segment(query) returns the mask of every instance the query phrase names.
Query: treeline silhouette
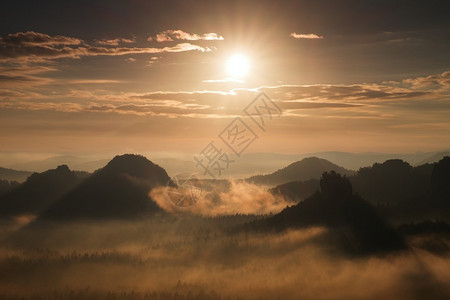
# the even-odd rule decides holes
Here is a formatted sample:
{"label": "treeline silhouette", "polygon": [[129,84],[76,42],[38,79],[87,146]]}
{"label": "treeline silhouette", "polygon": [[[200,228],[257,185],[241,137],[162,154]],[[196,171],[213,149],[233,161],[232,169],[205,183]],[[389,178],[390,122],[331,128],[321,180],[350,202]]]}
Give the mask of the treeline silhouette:
{"label": "treeline silhouette", "polygon": [[413,167],[403,161],[397,160],[391,160],[381,164],[376,164],[371,168],[363,168],[354,176],[349,179],[353,182],[357,192],[377,206],[382,213],[397,223],[413,221],[420,221],[426,219],[439,219],[450,220],[450,157],[445,157],[437,163]]}
{"label": "treeline silhouette", "polygon": [[0,197],[7,193],[16,188],[21,184],[17,181],[0,179]]}
{"label": "treeline silhouette", "polygon": [[363,197],[370,202],[376,204],[397,204],[400,202],[416,198],[426,194],[430,187],[431,174],[434,168],[433,164],[427,164],[417,167],[413,167],[406,162],[397,159],[388,160],[383,163],[377,163],[370,167],[361,168],[356,174],[350,178],[355,190]]}
{"label": "treeline silhouette", "polygon": [[[397,223],[440,218],[446,220],[450,220],[450,157],[445,157],[437,163],[413,167],[406,162],[397,159],[389,160],[383,163],[377,163],[370,167],[364,167],[348,178],[357,194],[377,207],[379,211],[391,220]],[[294,181],[277,186],[269,191],[275,194],[280,194],[293,201],[299,201],[308,192],[315,188],[319,189],[318,183],[301,181]]]}

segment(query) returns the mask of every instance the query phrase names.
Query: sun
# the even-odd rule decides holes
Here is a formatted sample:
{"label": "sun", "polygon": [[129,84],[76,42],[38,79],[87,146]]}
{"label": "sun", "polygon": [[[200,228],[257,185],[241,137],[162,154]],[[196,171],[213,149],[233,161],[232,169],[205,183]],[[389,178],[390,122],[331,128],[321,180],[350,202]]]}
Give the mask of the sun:
{"label": "sun", "polygon": [[228,73],[233,77],[237,77],[241,78],[246,76],[249,70],[250,64],[249,60],[244,55],[240,54],[235,54],[228,59],[226,66]]}

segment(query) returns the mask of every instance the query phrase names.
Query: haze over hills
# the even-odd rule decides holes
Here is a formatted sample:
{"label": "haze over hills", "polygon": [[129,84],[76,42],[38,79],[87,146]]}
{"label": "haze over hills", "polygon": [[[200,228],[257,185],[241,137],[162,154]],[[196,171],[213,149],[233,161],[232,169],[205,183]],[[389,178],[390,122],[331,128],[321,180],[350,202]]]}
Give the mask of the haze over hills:
{"label": "haze over hills", "polygon": [[[5,186],[6,194],[0,196],[0,213],[4,215],[35,214],[45,211],[43,218],[56,219],[60,218],[131,217],[161,210],[147,195],[153,187],[166,185],[170,180],[165,170],[142,156],[129,154],[116,157],[92,175],[83,172],[71,171],[66,165],[38,174],[34,174],[23,184],[15,187]],[[445,165],[446,160],[442,160],[438,163],[413,167],[403,160],[394,159],[363,168],[356,172],[342,168],[326,160],[317,158],[307,158],[291,164],[271,174],[254,176],[246,182],[273,186],[269,191],[275,195],[283,195],[287,201],[298,203],[315,192],[319,186],[318,178],[325,172],[335,171],[340,174],[347,175],[353,186],[354,191],[389,215],[422,215],[426,212],[432,216],[436,210],[428,205],[430,199],[445,198],[446,193],[438,197],[433,195],[445,189],[445,184],[436,185],[436,182],[446,182],[447,175],[445,170],[438,175],[434,175],[435,167]],[[220,181],[210,181],[211,188],[218,187]],[[228,184],[228,193],[231,185]]]}
{"label": "haze over hills", "polygon": [[248,182],[273,186],[290,182],[291,181],[307,180],[312,179],[319,179],[324,172],[332,171],[333,170],[344,175],[353,175],[355,171],[351,171],[336,165],[324,159],[313,157],[309,157],[291,164],[270,174],[253,176],[247,179]]}
{"label": "haze over hills", "polygon": [[423,160],[416,164],[417,165],[423,165],[429,163],[429,164],[433,163],[438,162],[444,158],[444,157],[449,156],[450,156],[450,151],[443,151],[445,152],[440,152],[435,154],[430,157],[426,158],[428,159]]}
{"label": "haze over hills", "polygon": [[65,164],[73,170],[78,170],[91,172],[96,170],[100,168],[106,164],[110,160],[106,158],[98,158],[86,156],[68,155],[57,155],[44,159],[40,159],[28,161],[17,162],[10,165],[9,166],[14,169],[18,169],[29,170],[35,172],[41,172],[59,165]]}
{"label": "haze over hills", "polygon": [[24,182],[32,173],[33,172],[25,171],[19,171],[11,169],[0,167],[0,179],[11,181]]}
{"label": "haze over hills", "polygon": [[[392,159],[401,159],[413,165],[419,165],[439,161],[449,151],[406,153],[355,153],[333,151],[329,152],[322,152],[291,154],[267,153],[244,153],[240,158],[230,165],[230,168],[222,175],[227,178],[245,178],[256,175],[270,173],[283,167],[295,161],[298,161],[308,157],[315,157],[325,159],[330,161],[349,170],[357,170],[362,167],[372,166],[375,163],[382,163],[387,160]],[[104,166],[113,156],[112,154],[92,155],[78,155],[74,154],[54,155],[49,154],[47,158],[42,159],[38,158],[30,160],[29,155],[17,156],[12,157],[6,153],[0,153],[0,166],[16,170],[25,170],[35,172],[40,172],[57,167],[58,165],[67,164],[71,170],[80,170],[92,172]],[[192,158],[194,154],[172,153],[163,154],[161,153],[143,153],[146,157],[151,157],[154,162],[162,165],[171,176],[182,173],[189,174],[202,171],[195,167],[195,163]],[[3,177],[0,171],[0,179],[8,179]]]}

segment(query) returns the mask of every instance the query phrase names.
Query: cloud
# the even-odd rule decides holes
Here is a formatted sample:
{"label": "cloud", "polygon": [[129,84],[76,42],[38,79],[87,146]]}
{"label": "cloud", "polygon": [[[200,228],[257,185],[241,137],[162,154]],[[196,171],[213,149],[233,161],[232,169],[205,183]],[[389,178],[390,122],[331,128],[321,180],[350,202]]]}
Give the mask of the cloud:
{"label": "cloud", "polygon": [[314,85],[291,85],[269,86],[260,87],[258,90],[265,91],[274,98],[286,101],[298,100],[299,101],[338,101],[346,103],[351,102],[369,101],[373,100],[378,102],[383,101],[389,101],[393,99],[406,99],[427,96],[432,92],[428,91],[420,91],[396,87],[391,84],[382,85],[380,84],[343,84],[337,85],[318,84]]}
{"label": "cloud", "polygon": [[315,34],[311,33],[307,34],[300,34],[295,32],[291,32],[293,33],[290,33],[290,36],[296,39],[322,39],[325,37]]}
{"label": "cloud", "polygon": [[344,109],[362,106],[359,104],[342,103],[336,102],[320,102],[316,101],[312,102],[306,101],[282,101],[284,102],[279,102],[279,106],[280,105],[282,109],[311,109],[332,108],[340,108]]}
{"label": "cloud", "polygon": [[135,38],[131,39],[121,38],[116,38],[114,39],[106,39],[94,40],[94,42],[101,45],[110,46],[117,46],[120,44],[118,43],[123,43],[128,44],[137,42]]}
{"label": "cloud", "polygon": [[[196,45],[195,45],[188,43],[182,43],[180,44],[175,45],[177,46],[169,47],[165,47],[158,53],[165,52],[179,52],[190,51],[194,50],[202,52],[209,52],[213,50],[213,48],[207,47],[203,47]],[[161,48],[156,48],[159,49]],[[157,53],[159,52],[154,52]]]}
{"label": "cloud", "polygon": [[[101,79],[74,80],[64,79],[46,79],[47,81],[38,81],[39,77],[31,78],[25,73],[4,73],[0,79],[4,83],[0,90],[0,108],[23,110],[45,110],[64,111],[64,104],[59,101],[65,98],[65,102],[78,103],[77,108],[71,107],[69,111],[104,113],[113,113],[123,115],[156,116],[175,118],[181,117],[196,118],[230,118],[241,115],[245,103],[249,103],[259,92],[265,92],[282,108],[286,117],[318,119],[330,118],[338,120],[362,119],[369,120],[392,119],[404,112],[407,106],[410,114],[404,118],[410,123],[420,121],[410,120],[413,112],[419,114],[426,110],[433,114],[442,115],[450,110],[450,106],[443,100],[442,95],[448,95],[446,88],[449,72],[399,81],[379,84],[342,84],[290,85],[262,86],[251,89],[213,90],[139,92],[127,91],[117,92],[101,87],[88,89],[82,84],[107,84],[112,86],[122,82],[113,80]],[[151,61],[157,61],[160,56],[155,56]],[[428,82],[440,83],[429,86]],[[48,104],[36,105],[37,101]],[[403,124],[400,120],[396,125]]]}
{"label": "cloud", "polygon": [[117,80],[98,79],[86,79],[82,80],[68,80],[64,83],[61,84],[106,84],[121,83],[121,81]]}
{"label": "cloud", "polygon": [[60,103],[52,102],[32,102],[26,101],[8,102],[4,102],[0,101],[0,109],[9,109],[27,111],[44,111],[67,112],[78,112],[82,111],[82,105],[77,103],[67,102],[58,102]]}
{"label": "cloud", "polygon": [[440,74],[435,74],[423,77],[411,78],[403,80],[401,83],[409,87],[416,89],[443,89],[447,90],[450,89],[450,71],[446,71]]}
{"label": "cloud", "polygon": [[75,38],[63,36],[50,36],[46,34],[30,31],[26,32],[21,32],[10,34],[5,38],[0,37],[0,46],[11,45],[21,46],[26,45],[54,46],[61,45],[78,45],[82,44],[82,40]]}
{"label": "cloud", "polygon": [[137,61],[135,58],[129,57],[130,58],[126,58],[125,61],[129,63],[133,63]]}
{"label": "cloud", "polygon": [[9,82],[24,82],[28,83],[33,82],[47,82],[49,81],[41,78],[31,76],[15,75],[8,75],[0,74],[0,82],[4,82],[2,83]]}
{"label": "cloud", "polygon": [[155,40],[158,42],[164,42],[178,40],[187,40],[191,41],[204,40],[223,40],[225,39],[221,36],[215,33],[206,33],[201,35],[188,33],[182,30],[166,30],[159,33],[154,37],[150,37],[149,36],[148,41]]}
{"label": "cloud", "polygon": [[[169,52],[177,52],[194,51],[207,52],[212,51],[212,48],[195,45],[188,43],[182,43],[171,47],[155,48],[125,47],[101,47],[84,44],[80,46],[81,41],[77,39],[59,36],[53,37],[43,34],[34,33],[31,35],[29,33],[19,33],[9,36],[8,38],[0,40],[0,61],[19,60],[47,60],[63,58],[80,58],[86,56],[116,56],[132,54],[151,54]],[[18,39],[11,39],[10,36],[19,37]]]}
{"label": "cloud", "polygon": [[160,116],[175,117],[179,116],[190,117],[194,116],[199,117],[201,116],[206,117],[215,117],[216,115],[213,116],[213,110],[209,109],[210,107],[206,105],[194,104],[187,104],[176,101],[165,101],[161,102],[144,104],[136,103],[106,104],[96,103],[84,108],[80,108],[80,111],[88,111],[116,113],[121,114],[127,114],[143,116],[147,115],[154,116]]}
{"label": "cloud", "polygon": [[29,88],[34,85],[48,84],[54,82],[54,80],[50,78],[37,76],[40,74],[52,72],[58,70],[52,67],[38,66],[33,66],[25,64],[25,65],[5,67],[0,67],[0,80],[4,85],[10,88],[15,87],[23,89],[23,87]]}
{"label": "cloud", "polygon": [[[173,118],[179,117],[200,118],[228,118],[235,117],[240,114],[242,109],[241,100],[233,98],[231,93],[216,91],[164,92],[142,93],[111,93],[103,89],[93,90],[88,90],[84,87],[74,86],[82,84],[113,84],[117,82],[109,80],[71,80],[61,83],[61,87],[73,85],[69,91],[60,91],[51,87],[51,93],[44,89],[41,95],[33,91],[17,92],[0,88],[0,109],[31,110],[64,111],[68,102],[79,104],[76,109],[70,108],[70,112],[83,112],[112,113],[124,115],[151,116],[161,116]],[[228,102],[227,108],[223,107],[224,102]],[[67,99],[63,102],[59,101],[61,98]]]}
{"label": "cloud", "polygon": [[153,56],[149,59],[151,60],[148,60],[146,66],[149,67],[151,66],[159,60],[162,58],[158,56]]}
{"label": "cloud", "polygon": [[[94,133],[118,130],[118,136],[110,139],[116,142],[125,137],[137,147],[151,132],[157,139],[166,143],[158,143],[164,147],[173,147],[177,139],[192,140],[188,147],[193,148],[198,138],[215,136],[236,116],[243,116],[243,108],[251,102],[259,92],[263,91],[283,109],[283,116],[270,124],[266,137],[254,145],[256,151],[263,151],[274,145],[285,151],[312,151],[317,147],[327,147],[331,140],[344,149],[388,151],[383,145],[395,145],[401,149],[424,149],[445,148],[448,140],[450,104],[447,100],[449,93],[444,86],[448,73],[444,73],[409,79],[405,82],[437,81],[439,85],[426,86],[407,84],[402,81],[385,83],[294,85],[263,86],[251,89],[172,91],[138,92],[114,89],[115,82],[105,81],[109,86],[84,86],[62,79],[52,79],[58,81],[45,86],[30,86],[25,82],[19,87],[11,87],[10,83],[0,84],[0,110],[5,126],[4,134],[9,135],[4,144],[12,149],[19,136],[22,140],[34,140],[30,133],[41,130],[51,137],[54,132],[79,132],[78,138],[85,136],[97,141]],[[347,132],[336,140],[336,132]],[[83,148],[82,142],[72,146]],[[111,123],[111,118],[117,121]]]}

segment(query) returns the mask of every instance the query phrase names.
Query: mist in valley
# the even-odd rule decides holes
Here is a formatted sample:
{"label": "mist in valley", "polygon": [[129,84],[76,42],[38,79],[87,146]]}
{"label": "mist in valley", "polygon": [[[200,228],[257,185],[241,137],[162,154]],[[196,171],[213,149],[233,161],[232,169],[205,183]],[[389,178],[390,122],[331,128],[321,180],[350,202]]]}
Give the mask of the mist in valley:
{"label": "mist in valley", "polygon": [[450,261],[447,256],[436,255],[422,249],[413,247],[404,251],[383,255],[355,257],[347,254],[334,243],[334,230],[321,227],[291,230],[280,233],[256,233],[229,231],[237,226],[260,217],[235,215],[224,217],[161,217],[154,220],[111,222],[81,222],[62,224],[45,223],[33,228],[22,229],[2,243],[0,269],[2,298],[20,299],[21,297],[55,299],[60,295],[65,298],[74,293],[81,299],[89,299],[93,293],[97,299],[111,299],[113,293],[119,299],[139,299],[147,297],[158,299],[252,299],[389,299],[422,299],[426,296],[432,299],[445,299],[450,291],[447,284],[450,273]]}
{"label": "mist in valley", "polygon": [[[159,209],[130,219],[128,214],[99,219],[93,214],[83,214],[82,208],[76,208],[80,215],[68,215],[67,219],[55,218],[49,213],[22,215],[3,219],[1,226],[0,275],[1,299],[426,299],[448,299],[450,291],[447,283],[450,277],[450,240],[447,233],[420,231],[413,234],[398,233],[400,248],[364,248],[368,239],[380,239],[370,228],[363,232],[368,238],[362,238],[358,227],[365,228],[365,223],[360,218],[372,219],[370,224],[382,232],[400,232],[381,217],[382,224],[377,226],[379,211],[359,207],[366,203],[353,193],[348,178],[332,172],[324,174],[316,194],[301,201],[290,199],[279,192],[269,191],[268,186],[234,180],[208,181],[194,180],[193,185],[201,188],[193,203],[184,206],[176,205],[170,193],[175,191],[187,197],[193,196],[189,189],[169,185],[150,188],[147,201],[157,202]],[[110,180],[112,174],[104,172],[129,172],[122,169],[122,161],[116,159],[95,176],[95,182]],[[69,194],[46,211],[55,211],[64,204],[73,205]],[[341,209],[356,208],[360,217],[355,218]],[[135,188],[142,188],[138,175],[146,172],[135,172]],[[309,215],[307,224],[296,220],[304,213]],[[75,194],[83,193],[82,186]],[[333,205],[328,212],[328,205]]]}

